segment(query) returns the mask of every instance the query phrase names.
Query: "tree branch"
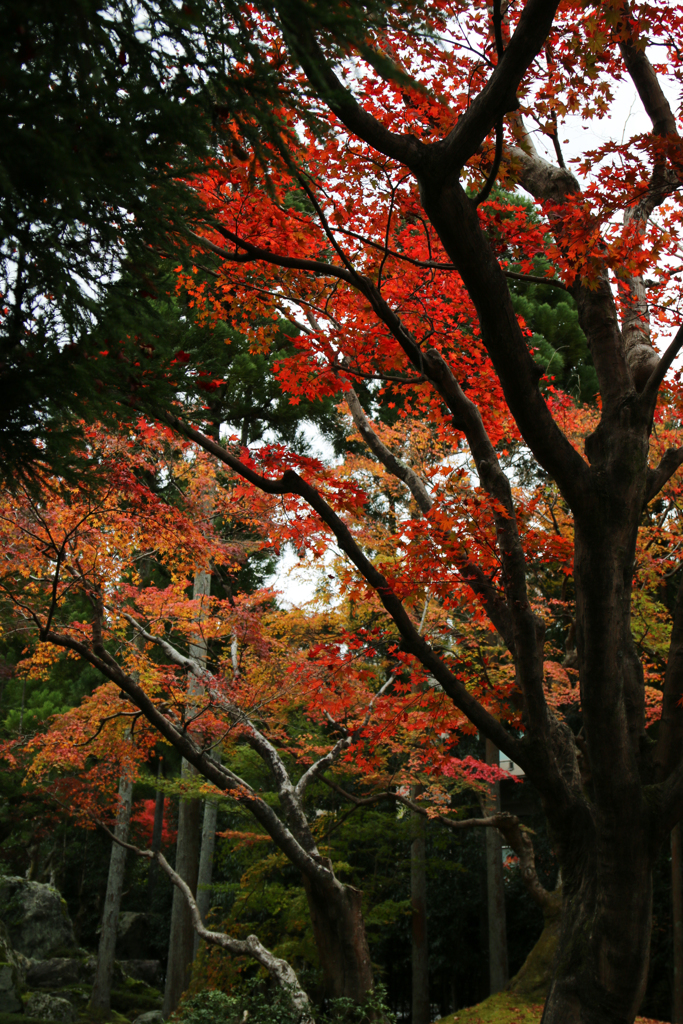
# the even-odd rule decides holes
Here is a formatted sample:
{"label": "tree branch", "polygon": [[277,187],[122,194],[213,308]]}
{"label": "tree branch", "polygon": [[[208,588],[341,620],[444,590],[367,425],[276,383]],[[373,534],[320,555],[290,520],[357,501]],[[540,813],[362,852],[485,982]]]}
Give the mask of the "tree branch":
{"label": "tree branch", "polygon": [[527,890],[536,903],[545,911],[555,907],[555,900],[553,894],[545,889],[538,878],[535,863],[535,854],[530,831],[522,825],[517,817],[507,812],[503,812],[480,818],[454,819],[440,813],[430,813],[426,805],[394,791],[389,790],[363,797],[356,797],[331,780],[322,779],[327,785],[356,806],[365,806],[383,799],[390,799],[429,819],[437,822],[455,831],[477,828],[497,828],[508,844],[518,857],[522,878]]}
{"label": "tree branch", "polygon": [[[489,714],[445,664],[427,641],[421,636],[411,617],[387,580],[359,548],[346,525],[315,489],[292,470],[287,470],[280,480],[268,480],[240,462],[213,440],[169,413],[161,413],[160,417],[185,437],[195,441],[243,477],[268,494],[297,495],[304,499],[333,532],[339,546],[374,590],[396,625],[406,648],[417,657],[451,697],[458,708],[513,761],[523,767],[529,777],[534,776],[539,786],[545,789],[553,776],[549,764],[542,773],[527,765],[524,745],[510,734],[494,716]],[[560,782],[555,775],[554,782]]]}
{"label": "tree branch", "polygon": [[144,850],[122,840],[99,821],[97,823],[113,842],[139,856],[156,862],[182,894],[189,908],[193,927],[200,938],[207,942],[218,946],[237,956],[250,956],[266,969],[277,986],[285,991],[291,1001],[294,1011],[300,1016],[301,1024],[314,1024],[312,1009],[307,994],[302,988],[294,970],[288,962],[277,957],[265,947],[255,935],[250,935],[244,940],[238,940],[225,933],[212,931],[204,926],[199,910],[190,888],[180,875],[172,868],[160,851]]}
{"label": "tree branch", "polygon": [[42,640],[77,653],[127,694],[149,722],[202,776],[245,806],[261,824],[276,844],[297,868],[323,886],[341,886],[332,871],[308,853],[271,807],[256,794],[247,783],[197,745],[188,733],[170,720],[147,695],[140,685],[127,674],[103,648],[95,651],[71,637],[50,631]]}
{"label": "tree branch", "polygon": [[644,501],[644,508],[656,496],[683,463],[683,448],[669,448],[656,468],[650,468],[648,472],[646,493]]}

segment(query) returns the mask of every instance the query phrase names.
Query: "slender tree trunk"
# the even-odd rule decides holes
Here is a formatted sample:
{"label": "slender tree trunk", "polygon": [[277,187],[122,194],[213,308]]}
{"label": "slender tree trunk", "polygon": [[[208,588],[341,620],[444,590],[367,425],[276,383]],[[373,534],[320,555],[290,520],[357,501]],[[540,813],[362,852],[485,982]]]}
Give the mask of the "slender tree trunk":
{"label": "slender tree trunk", "polygon": [[[163,831],[163,818],[165,797],[163,791],[157,787],[156,793],[152,841],[152,848],[153,852],[158,852],[161,848],[161,843]],[[156,860],[150,860],[148,875],[148,899],[150,906],[153,897],[158,867]],[[159,758],[157,770],[157,782],[159,782],[163,773],[163,758]]]}
{"label": "slender tree trunk", "polygon": [[[207,799],[204,803],[204,810],[197,887],[197,896],[196,900],[202,923],[206,924],[207,916],[211,908],[211,892],[213,861],[214,854],[218,806],[217,801]],[[195,932],[194,956],[198,952],[199,934]]]}
{"label": "slender tree trunk", "polygon": [[[176,1009],[183,993],[189,984],[194,953],[194,928],[190,910],[184,897],[178,889],[174,889],[168,957],[163,1005],[163,1014],[165,1018]],[[194,897],[196,896],[199,858],[201,800],[194,798],[180,799],[175,870],[188,885]],[[195,772],[184,760],[182,766],[182,777],[186,778]]]}
{"label": "slender tree trunk", "polygon": [[[426,828],[426,819],[419,813],[411,811],[413,834],[410,863],[411,875],[411,921],[412,943],[412,1024],[430,1024],[429,958],[427,925]],[[422,790],[422,786],[413,786],[411,795],[414,800]]]}
{"label": "slender tree trunk", "polygon": [[[122,846],[112,843],[106,894],[102,919],[95,978],[90,1001],[89,1010],[105,1015],[110,1010],[111,992],[119,912],[123,887],[126,851]],[[133,786],[131,781],[122,776],[119,786],[119,808],[114,835],[123,842],[127,841],[132,802]]]}
{"label": "slender tree trunk", "polygon": [[362,912],[362,893],[350,886],[332,885],[323,888],[306,876],[302,876],[304,884],[323,976],[323,994],[325,998],[345,997],[361,1004],[373,987],[372,967]]}
{"label": "slender tree trunk", "polygon": [[[509,979],[505,905],[504,878],[502,858],[502,843],[500,833],[495,828],[486,828],[487,893],[488,899],[488,933],[490,993],[493,994],[505,988]],[[491,815],[501,811],[499,782],[491,785],[486,804],[486,814]],[[499,750],[490,740],[486,739],[486,763],[499,765]]]}
{"label": "slender tree trunk", "polygon": [[672,1024],[683,1024],[683,869],[681,843],[681,826],[679,822],[671,832],[672,907],[673,927],[673,981]]}
{"label": "slender tree trunk", "polygon": [[[196,943],[191,913],[186,901],[179,890],[175,888],[173,898],[171,928],[163,1007],[163,1014],[165,1018],[176,1009],[183,993],[189,984]],[[193,896],[197,896],[201,834],[200,827],[201,801],[197,799],[180,799],[175,870],[189,886]],[[194,574],[193,599],[207,597],[210,592],[211,573],[203,570]],[[207,649],[205,640],[199,634],[189,648],[190,656],[206,666]],[[188,693],[195,696],[201,693],[202,687],[192,675],[188,683]],[[182,777],[187,778],[196,773],[187,762],[182,761]],[[199,616],[199,623],[204,616],[202,609]]]}

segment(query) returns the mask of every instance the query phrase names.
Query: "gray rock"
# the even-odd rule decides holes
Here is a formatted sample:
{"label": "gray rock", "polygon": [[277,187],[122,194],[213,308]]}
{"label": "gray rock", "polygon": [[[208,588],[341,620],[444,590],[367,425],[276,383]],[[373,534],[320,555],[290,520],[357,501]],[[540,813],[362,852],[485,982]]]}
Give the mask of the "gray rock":
{"label": "gray rock", "polygon": [[120,967],[125,975],[137,981],[141,981],[150,986],[158,989],[161,988],[163,981],[163,974],[160,960],[132,959],[119,961]]}
{"label": "gray rock", "polygon": [[43,992],[31,992],[24,1003],[24,1011],[27,1016],[62,1022],[66,1024],[71,1024],[75,1019],[74,1008],[69,1000]]}
{"label": "gray rock", "polygon": [[22,964],[20,959],[10,945],[8,939],[6,929],[0,923],[0,1012],[11,1013],[21,1012],[22,1008],[21,991],[25,979]]}
{"label": "gray rock", "polygon": [[142,1014],[135,1018],[133,1024],[163,1024],[163,1015],[161,1011],[155,1010],[157,1011],[149,1011]]}
{"label": "gray rock", "polygon": [[75,950],[77,945],[66,903],[55,888],[49,885],[35,882],[16,876],[0,877],[0,919],[5,924],[12,947],[26,956],[38,959],[44,959]]}
{"label": "gray rock", "polygon": [[97,959],[93,956],[83,958],[53,958],[31,962],[26,972],[26,980],[28,985],[33,988],[48,988],[52,989],[81,984],[91,985],[94,980]]}

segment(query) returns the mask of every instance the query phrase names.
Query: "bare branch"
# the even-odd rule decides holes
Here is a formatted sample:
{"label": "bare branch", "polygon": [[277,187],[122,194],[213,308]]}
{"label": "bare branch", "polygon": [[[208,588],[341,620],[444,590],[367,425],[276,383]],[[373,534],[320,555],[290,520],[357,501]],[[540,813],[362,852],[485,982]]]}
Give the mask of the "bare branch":
{"label": "bare branch", "polygon": [[474,828],[497,828],[519,859],[520,869],[525,886],[536,903],[544,910],[554,906],[553,894],[546,890],[538,878],[535,865],[535,854],[531,837],[533,833],[520,823],[517,817],[507,812],[502,812],[481,818],[455,819],[439,813],[434,813],[426,804],[418,802],[398,792],[387,790],[364,797],[357,797],[329,779],[323,779],[327,785],[356,806],[365,806],[384,799],[391,799],[402,804],[417,813],[455,831],[459,831]]}
{"label": "bare branch", "polygon": [[300,1024],[314,1024],[312,1009],[307,994],[302,988],[294,970],[288,962],[277,957],[265,947],[255,935],[250,935],[244,940],[238,940],[222,932],[216,932],[206,928],[202,922],[200,913],[190,888],[180,875],[172,868],[160,851],[144,850],[122,840],[113,833],[101,822],[96,822],[113,842],[141,857],[155,861],[183,895],[190,911],[193,928],[202,940],[218,946],[237,956],[250,956],[266,969],[277,986],[286,992],[296,1013],[300,1015]]}
{"label": "bare branch", "polygon": [[396,457],[390,449],[383,444],[366,417],[355,391],[351,387],[345,394],[345,398],[355,424],[364,441],[382,464],[408,487],[420,509],[424,513],[428,512],[432,505],[432,500],[424,483],[412,469]]}

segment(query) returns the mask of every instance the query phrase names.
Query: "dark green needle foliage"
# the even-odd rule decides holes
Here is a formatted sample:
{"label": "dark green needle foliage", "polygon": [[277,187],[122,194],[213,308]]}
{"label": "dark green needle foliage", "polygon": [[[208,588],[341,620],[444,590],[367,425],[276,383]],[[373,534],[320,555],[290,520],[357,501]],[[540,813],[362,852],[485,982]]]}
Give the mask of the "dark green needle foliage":
{"label": "dark green needle foliage", "polygon": [[[518,282],[514,281],[511,288],[513,306],[516,313],[521,314],[533,334],[530,340],[536,362],[543,368],[546,377],[557,387],[569,393],[583,404],[593,402],[598,390],[597,377],[584,333],[580,326],[575,302],[569,293],[563,289],[550,285]],[[539,267],[539,275],[543,276],[543,267]]]}

